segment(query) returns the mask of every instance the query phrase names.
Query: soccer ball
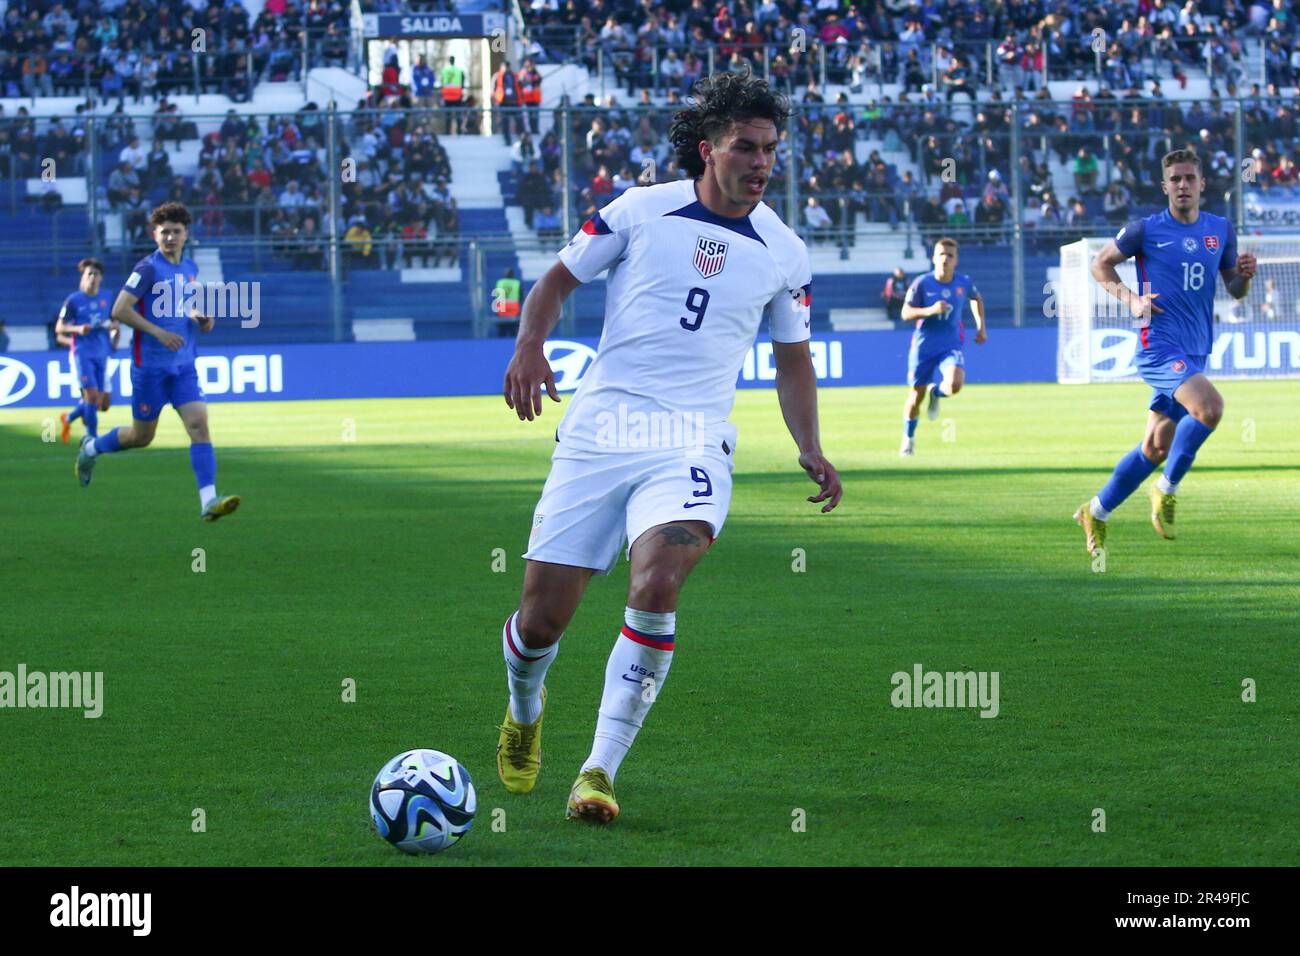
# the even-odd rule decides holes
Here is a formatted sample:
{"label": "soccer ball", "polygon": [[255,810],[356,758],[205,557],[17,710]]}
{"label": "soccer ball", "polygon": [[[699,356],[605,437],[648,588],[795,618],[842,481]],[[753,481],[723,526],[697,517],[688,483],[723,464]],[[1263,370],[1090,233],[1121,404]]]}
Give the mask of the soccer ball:
{"label": "soccer ball", "polygon": [[455,758],[435,750],[417,749],[402,753],[386,763],[375,778],[370,794],[370,811],[379,835],[402,851],[409,853],[437,853],[457,843],[471,827],[476,810],[476,793],[469,773]]}

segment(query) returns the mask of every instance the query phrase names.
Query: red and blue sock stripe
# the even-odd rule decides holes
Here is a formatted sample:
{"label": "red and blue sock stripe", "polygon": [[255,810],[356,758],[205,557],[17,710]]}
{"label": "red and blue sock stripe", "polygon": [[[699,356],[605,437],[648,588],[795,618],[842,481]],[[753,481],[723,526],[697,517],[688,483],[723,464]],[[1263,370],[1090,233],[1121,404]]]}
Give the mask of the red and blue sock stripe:
{"label": "red and blue sock stripe", "polygon": [[535,656],[526,655],[521,652],[522,639],[518,642],[515,641],[517,610],[506,621],[504,627],[504,633],[507,644],[512,654],[527,663],[534,663],[547,657],[551,652],[550,648]]}
{"label": "red and blue sock stripe", "polygon": [[621,635],[636,643],[662,651],[673,651],[675,647],[675,634],[661,635],[651,635],[640,632],[625,624],[622,629]]}

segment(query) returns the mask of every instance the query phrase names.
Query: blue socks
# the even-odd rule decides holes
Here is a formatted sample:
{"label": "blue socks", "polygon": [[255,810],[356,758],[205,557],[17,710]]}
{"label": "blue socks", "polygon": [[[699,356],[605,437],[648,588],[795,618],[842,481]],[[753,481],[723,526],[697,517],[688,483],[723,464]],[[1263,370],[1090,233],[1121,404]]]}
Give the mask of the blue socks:
{"label": "blue socks", "polygon": [[200,492],[201,504],[206,504],[206,498],[215,493],[216,460],[212,443],[192,443],[190,447],[190,457],[192,466]]}
{"label": "blue socks", "polygon": [[121,445],[118,436],[119,428],[114,428],[113,430],[102,436],[97,437],[94,442],[95,454],[110,453],[121,451]]}
{"label": "blue socks", "polygon": [[85,406],[85,402],[79,402],[67,415],[67,420],[71,422],[82,416]]}
{"label": "blue socks", "polygon": [[905,419],[905,436],[908,438],[913,438],[918,424],[919,419]]}
{"label": "blue socks", "polygon": [[86,433],[93,438],[98,436],[97,419],[99,407],[83,402],[83,416],[85,425]]}
{"label": "blue socks", "polygon": [[[190,460],[198,486],[201,505],[205,506],[215,495],[216,462],[214,449],[210,442],[190,444]],[[116,452],[122,450],[117,427],[106,434],[95,439],[91,445],[93,455]]]}
{"label": "blue socks", "polygon": [[1103,509],[1107,512],[1112,511],[1134,492],[1157,466],[1143,454],[1140,443],[1118,463],[1110,479],[1097,496]]}
{"label": "blue socks", "polygon": [[1177,485],[1189,470],[1200,447],[1213,431],[1191,415],[1187,415],[1178,422],[1164,471],[1165,478],[1172,485]]}
{"label": "blue socks", "polygon": [[[1093,502],[1093,514],[1103,519],[1138,488],[1156,466],[1142,453],[1141,444],[1127,454],[1117,465],[1111,478]],[[1165,464],[1161,489],[1171,493],[1186,474],[1195,459],[1197,451],[1214,430],[1205,425],[1191,415],[1187,415],[1178,422],[1169,454]],[[1096,511],[1099,505],[1103,513]]]}

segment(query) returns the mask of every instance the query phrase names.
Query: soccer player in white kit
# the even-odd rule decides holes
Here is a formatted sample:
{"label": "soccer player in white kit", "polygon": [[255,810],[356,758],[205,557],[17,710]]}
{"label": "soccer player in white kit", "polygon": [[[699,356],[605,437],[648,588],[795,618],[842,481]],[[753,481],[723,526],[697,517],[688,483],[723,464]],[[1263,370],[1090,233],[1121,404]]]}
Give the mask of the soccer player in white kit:
{"label": "soccer player in white kit", "polygon": [[680,588],[723,527],[730,502],[736,430],[728,421],[740,369],[764,318],[772,337],[779,402],[803,469],[820,487],[808,500],[831,512],[842,496],[841,479],[820,448],[815,376],[809,350],[811,265],[805,245],[761,199],[773,171],[777,142],[788,117],[789,102],[752,75],[726,72],[702,79],[694,89],[689,107],[675,114],[670,135],[681,167],[692,178],[628,190],[585,223],[524,302],[516,349],[505,375],[504,398],[522,421],[542,414],[542,385],[553,401],[560,401],[542,346],[570,292],[608,270],[605,324],[599,347],[557,431],[552,468],[534,515],[521,601],[502,629],[509,699],[497,750],[498,773],[509,792],[531,792],[539,776],[545,676],[592,575],[611,571],[627,541],[631,571],[625,618],[607,666],[592,750],[570,792],[566,816],[607,824],[619,813],[612,782],[667,677],[673,653]]}

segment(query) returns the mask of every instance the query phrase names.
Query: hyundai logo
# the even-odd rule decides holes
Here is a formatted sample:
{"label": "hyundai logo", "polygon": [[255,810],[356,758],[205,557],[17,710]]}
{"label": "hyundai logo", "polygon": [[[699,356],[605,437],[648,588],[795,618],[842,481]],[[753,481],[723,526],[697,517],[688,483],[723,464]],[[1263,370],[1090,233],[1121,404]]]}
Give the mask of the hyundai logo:
{"label": "hyundai logo", "polygon": [[583,376],[596,356],[596,352],[584,344],[563,340],[554,340],[544,343],[544,354],[556,377],[556,391],[571,391],[577,388]]}
{"label": "hyundai logo", "polygon": [[13,404],[19,402],[31,392],[35,385],[35,375],[29,366],[15,359],[5,356],[0,356],[0,406]]}

